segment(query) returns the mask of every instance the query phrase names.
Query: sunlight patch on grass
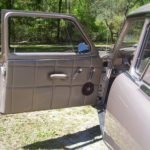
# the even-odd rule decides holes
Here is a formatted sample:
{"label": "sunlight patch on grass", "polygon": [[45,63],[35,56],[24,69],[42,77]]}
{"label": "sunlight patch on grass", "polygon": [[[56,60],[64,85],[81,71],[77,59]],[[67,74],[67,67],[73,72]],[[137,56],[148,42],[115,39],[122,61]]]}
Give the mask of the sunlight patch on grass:
{"label": "sunlight patch on grass", "polygon": [[[18,114],[1,116],[0,119],[0,149],[27,149],[23,147],[34,143],[34,147],[38,146],[39,147],[43,150],[43,149],[47,149],[59,147],[59,150],[62,149],[62,150],[66,149],[65,147],[77,146],[79,143],[82,144],[82,140],[83,138],[87,138],[89,141],[88,136],[86,137],[83,136],[88,134],[83,134],[80,138],[78,134],[78,133],[82,132],[87,129],[99,124],[99,123],[96,110],[90,106],[86,106],[84,107],[80,107],[70,108],[55,110],[43,111],[27,113]],[[81,138],[81,142],[74,142],[79,139]],[[73,135],[71,134],[75,134],[75,136],[70,136],[68,135]],[[46,141],[50,139],[50,142]],[[69,138],[66,138],[66,134],[67,136]],[[40,142],[40,141],[44,141],[45,142]],[[59,143],[60,145],[57,144]]]}

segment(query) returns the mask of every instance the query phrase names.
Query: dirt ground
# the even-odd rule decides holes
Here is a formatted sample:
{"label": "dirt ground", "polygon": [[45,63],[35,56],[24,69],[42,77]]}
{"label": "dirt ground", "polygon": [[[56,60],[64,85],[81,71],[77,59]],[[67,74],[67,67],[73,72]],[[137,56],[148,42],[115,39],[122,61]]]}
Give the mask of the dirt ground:
{"label": "dirt ground", "polygon": [[56,110],[45,111],[26,113],[11,115],[0,116],[0,150],[19,149],[37,149],[48,150],[46,149],[55,150],[108,150],[103,141],[101,135],[99,127],[99,123],[97,113],[95,109],[90,106],[81,107],[71,108]]}

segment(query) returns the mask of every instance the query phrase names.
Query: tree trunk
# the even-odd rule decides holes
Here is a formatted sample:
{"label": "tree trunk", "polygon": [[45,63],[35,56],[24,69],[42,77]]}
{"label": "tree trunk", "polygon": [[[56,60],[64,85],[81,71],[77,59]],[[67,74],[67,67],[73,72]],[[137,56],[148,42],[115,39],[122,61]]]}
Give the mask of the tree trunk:
{"label": "tree trunk", "polygon": [[[11,33],[15,32],[14,31],[14,27],[10,25],[12,24],[10,22],[9,25],[9,30],[8,28],[10,36],[9,37],[9,42],[11,37],[12,38],[14,42],[15,40],[15,35]],[[6,3],[6,9],[13,9],[14,1],[15,0],[7,0]],[[10,20],[9,19],[9,21],[10,21]]]}
{"label": "tree trunk", "polygon": [[[57,39],[59,42],[60,34],[60,18],[57,23]],[[59,0],[58,11],[60,13],[61,13],[62,5],[62,0]]]}
{"label": "tree trunk", "polygon": [[105,18],[104,22],[105,20],[105,23],[109,30],[110,31],[111,41],[114,42],[113,33],[112,29],[109,24],[107,20]]}
{"label": "tree trunk", "polygon": [[71,13],[70,4],[70,0],[65,0],[66,9],[66,13],[70,13],[69,14]]}

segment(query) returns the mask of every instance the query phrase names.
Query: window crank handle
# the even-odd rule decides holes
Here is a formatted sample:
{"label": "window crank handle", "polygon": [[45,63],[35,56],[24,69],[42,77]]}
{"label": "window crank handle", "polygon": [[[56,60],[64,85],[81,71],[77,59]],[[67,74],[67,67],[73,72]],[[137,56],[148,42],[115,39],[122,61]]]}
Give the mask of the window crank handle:
{"label": "window crank handle", "polygon": [[77,75],[81,73],[83,70],[82,68],[77,68],[77,69],[73,76],[73,80],[76,79]]}

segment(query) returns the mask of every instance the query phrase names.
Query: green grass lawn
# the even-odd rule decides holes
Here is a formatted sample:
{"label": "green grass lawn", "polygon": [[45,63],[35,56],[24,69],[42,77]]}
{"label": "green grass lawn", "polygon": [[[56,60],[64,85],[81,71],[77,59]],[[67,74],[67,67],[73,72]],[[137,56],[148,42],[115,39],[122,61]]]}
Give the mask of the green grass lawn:
{"label": "green grass lawn", "polygon": [[90,106],[84,106],[86,107],[65,108],[67,109],[54,110],[35,112],[26,113],[0,116],[0,150],[19,149],[41,149],[64,150],[68,149],[91,150],[95,150],[100,149],[107,150],[101,138],[99,127],[99,123],[97,113],[95,109]]}
{"label": "green grass lawn", "polygon": [[39,45],[11,45],[10,47],[10,51],[13,52],[60,52],[69,51],[73,49],[74,49],[74,48],[68,45],[56,45],[58,44],[54,45],[41,45],[37,44]]}
{"label": "green grass lawn", "polygon": [[[62,45],[64,44],[60,45],[61,44],[57,45],[59,44],[51,45],[39,45],[41,44],[34,45],[30,45],[23,44],[19,45],[10,45],[10,51],[13,52],[62,52],[66,51],[69,52],[77,50],[77,46],[73,47],[69,45]],[[110,47],[111,45],[112,44],[96,43],[95,44],[96,48]]]}

